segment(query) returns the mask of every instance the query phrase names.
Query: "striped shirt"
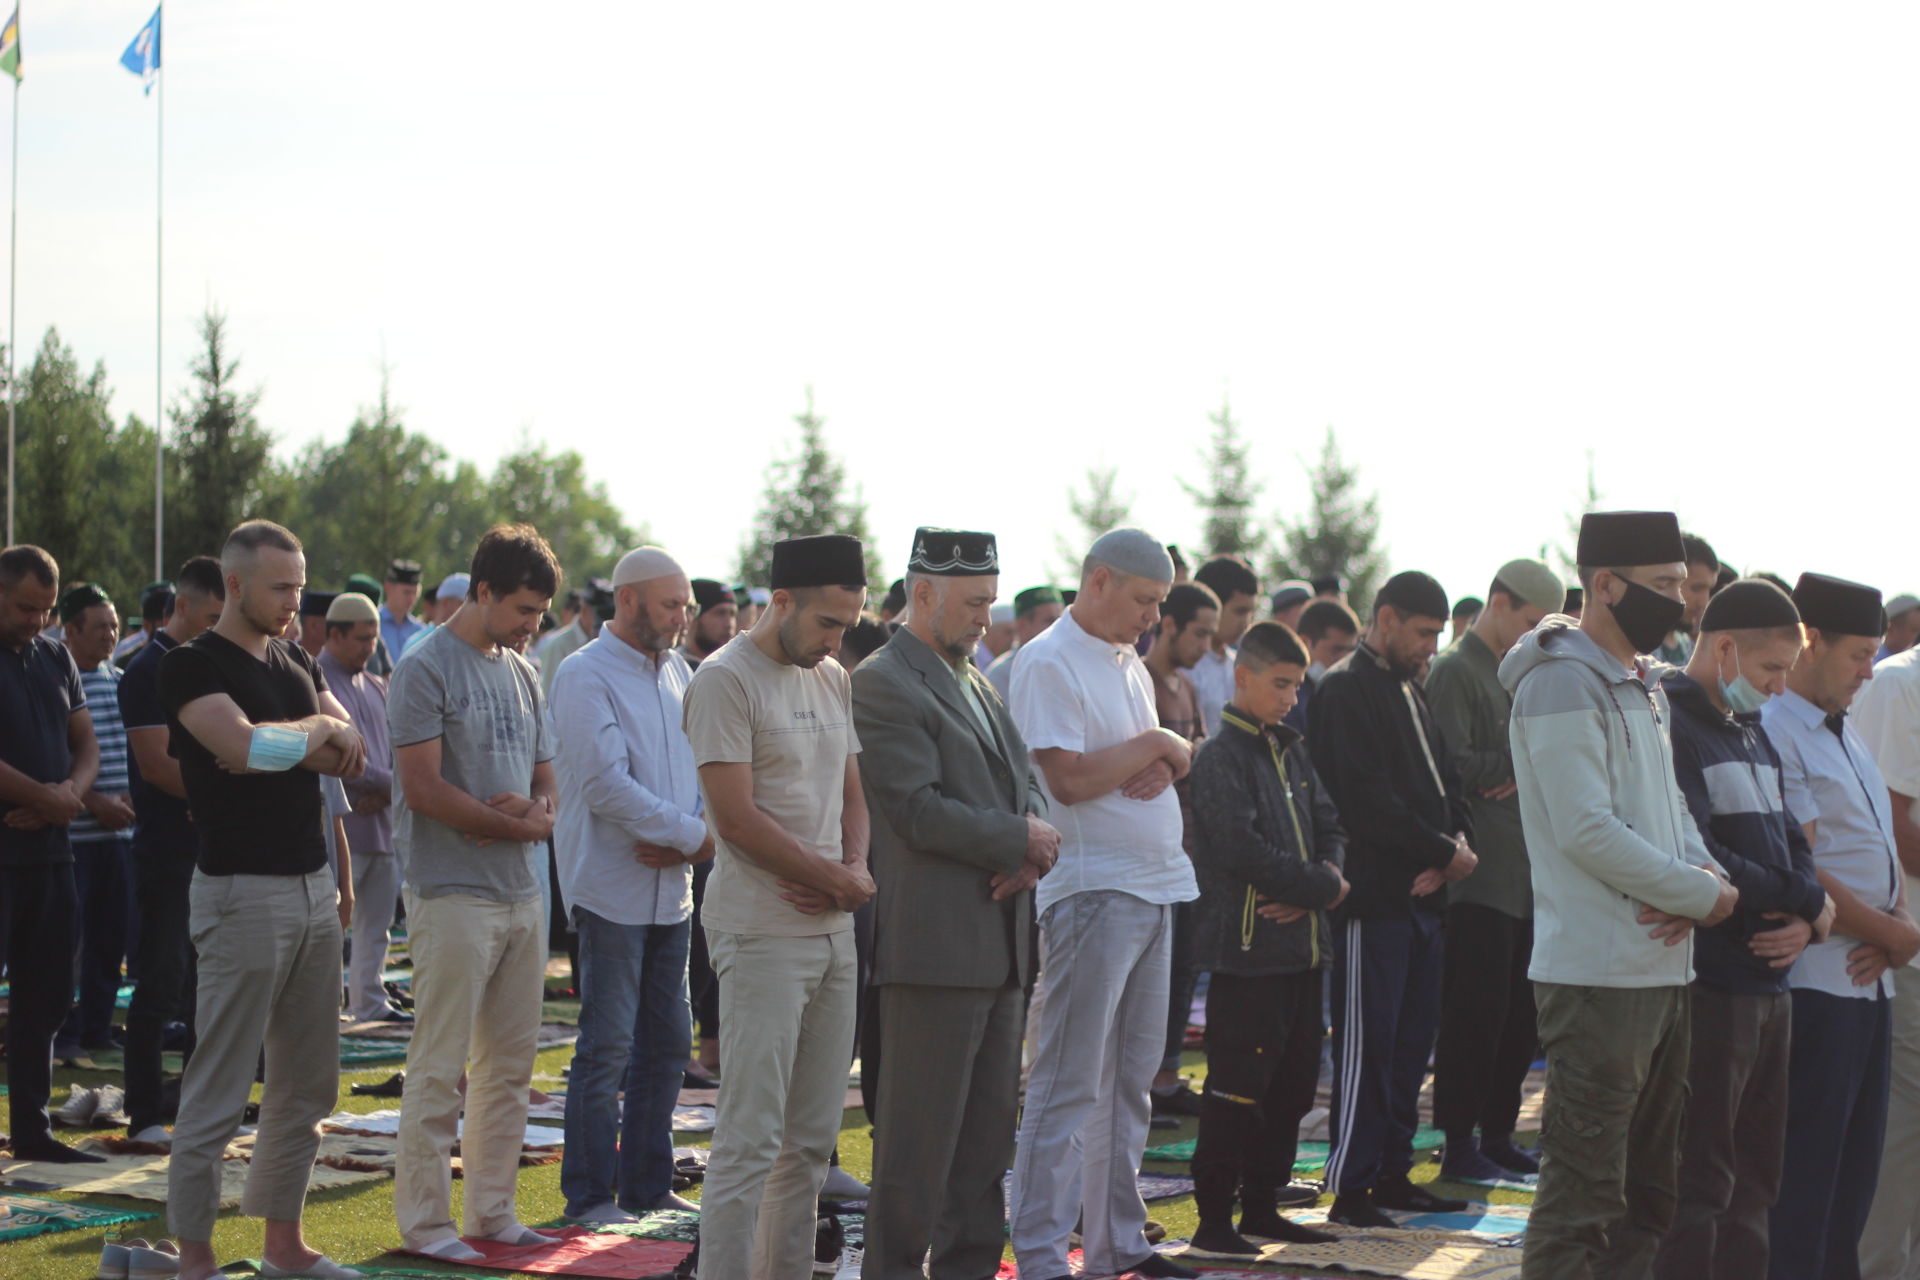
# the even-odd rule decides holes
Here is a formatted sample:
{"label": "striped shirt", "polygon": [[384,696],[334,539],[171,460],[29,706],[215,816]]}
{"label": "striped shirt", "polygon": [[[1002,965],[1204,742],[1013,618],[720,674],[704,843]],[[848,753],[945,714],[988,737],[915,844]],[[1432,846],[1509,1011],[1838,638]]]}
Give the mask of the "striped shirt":
{"label": "striped shirt", "polygon": [[[100,769],[93,789],[104,795],[129,795],[131,788],[128,765],[129,745],[116,692],[123,671],[109,661],[90,671],[81,671],[80,676],[100,753]],[[132,826],[116,831],[105,830],[90,812],[83,812],[70,823],[69,837],[72,842],[79,843],[131,838],[134,830]]]}

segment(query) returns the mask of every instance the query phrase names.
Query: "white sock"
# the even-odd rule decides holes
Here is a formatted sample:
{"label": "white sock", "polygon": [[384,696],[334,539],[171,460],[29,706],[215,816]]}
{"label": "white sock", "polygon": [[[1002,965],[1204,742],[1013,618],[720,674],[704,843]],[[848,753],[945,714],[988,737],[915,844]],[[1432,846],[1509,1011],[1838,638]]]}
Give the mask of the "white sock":
{"label": "white sock", "polygon": [[518,1222],[514,1222],[508,1227],[486,1238],[492,1241],[510,1245],[527,1246],[552,1243],[554,1238],[542,1234]]}
{"label": "white sock", "polygon": [[471,1261],[483,1259],[484,1255],[468,1246],[459,1237],[452,1237],[411,1251],[415,1253],[449,1261]]}

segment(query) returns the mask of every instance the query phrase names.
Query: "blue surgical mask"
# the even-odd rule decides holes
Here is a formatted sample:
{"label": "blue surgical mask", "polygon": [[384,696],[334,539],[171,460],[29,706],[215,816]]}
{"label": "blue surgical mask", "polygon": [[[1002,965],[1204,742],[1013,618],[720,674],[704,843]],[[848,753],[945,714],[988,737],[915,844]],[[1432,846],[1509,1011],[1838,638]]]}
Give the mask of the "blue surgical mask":
{"label": "blue surgical mask", "polygon": [[1769,701],[1770,695],[1753,685],[1738,669],[1738,651],[1736,646],[1734,653],[1736,664],[1736,676],[1730,683],[1723,677],[1718,677],[1720,694],[1728,709],[1735,714],[1749,714],[1759,711]]}
{"label": "blue surgical mask", "polygon": [[255,727],[252,732],[247,767],[255,772],[283,772],[300,764],[307,754],[309,734],[305,731],[292,729],[283,725],[269,724]]}

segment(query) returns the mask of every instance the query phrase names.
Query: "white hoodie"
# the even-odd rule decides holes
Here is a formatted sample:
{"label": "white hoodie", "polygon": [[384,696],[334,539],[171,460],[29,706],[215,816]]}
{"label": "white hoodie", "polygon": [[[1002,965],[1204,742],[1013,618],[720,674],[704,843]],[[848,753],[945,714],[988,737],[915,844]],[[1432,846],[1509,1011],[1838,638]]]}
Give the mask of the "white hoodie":
{"label": "white hoodie", "polygon": [[1529,976],[1539,982],[1625,988],[1684,985],[1692,980],[1692,941],[1669,947],[1636,918],[1643,904],[1671,914],[1699,918],[1711,912],[1720,883],[1697,868],[1718,869],[1693,824],[1676,781],[1669,735],[1670,710],[1659,680],[1671,667],[1643,658],[1635,672],[1626,670],[1565,616],[1553,615],[1525,637],[1501,661],[1499,679],[1514,696],[1510,736],[1535,896],[1535,937]]}

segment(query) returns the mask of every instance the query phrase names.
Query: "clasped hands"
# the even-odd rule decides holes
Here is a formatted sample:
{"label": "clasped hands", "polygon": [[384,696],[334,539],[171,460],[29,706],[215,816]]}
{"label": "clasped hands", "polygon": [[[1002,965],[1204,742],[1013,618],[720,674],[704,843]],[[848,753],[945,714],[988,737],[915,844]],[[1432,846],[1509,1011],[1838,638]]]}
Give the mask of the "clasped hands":
{"label": "clasped hands", "polygon": [[60,782],[43,784],[38,795],[33,801],[16,805],[5,814],[4,822],[7,827],[17,830],[38,830],[50,826],[65,826],[88,809],[85,798],[72,780],[68,779]]}
{"label": "clasped hands", "polygon": [[1411,895],[1417,897],[1427,896],[1437,891],[1449,882],[1456,882],[1471,874],[1477,866],[1477,856],[1461,832],[1453,835],[1454,851],[1449,863],[1443,868],[1429,868],[1421,871],[1415,878],[1410,889]]}
{"label": "clasped hands", "polygon": [[531,797],[515,793],[498,793],[485,802],[487,807],[507,816],[513,823],[511,834],[499,837],[466,837],[481,848],[495,843],[497,839],[509,839],[524,843],[534,843],[546,840],[552,833],[556,812],[552,796]]}

